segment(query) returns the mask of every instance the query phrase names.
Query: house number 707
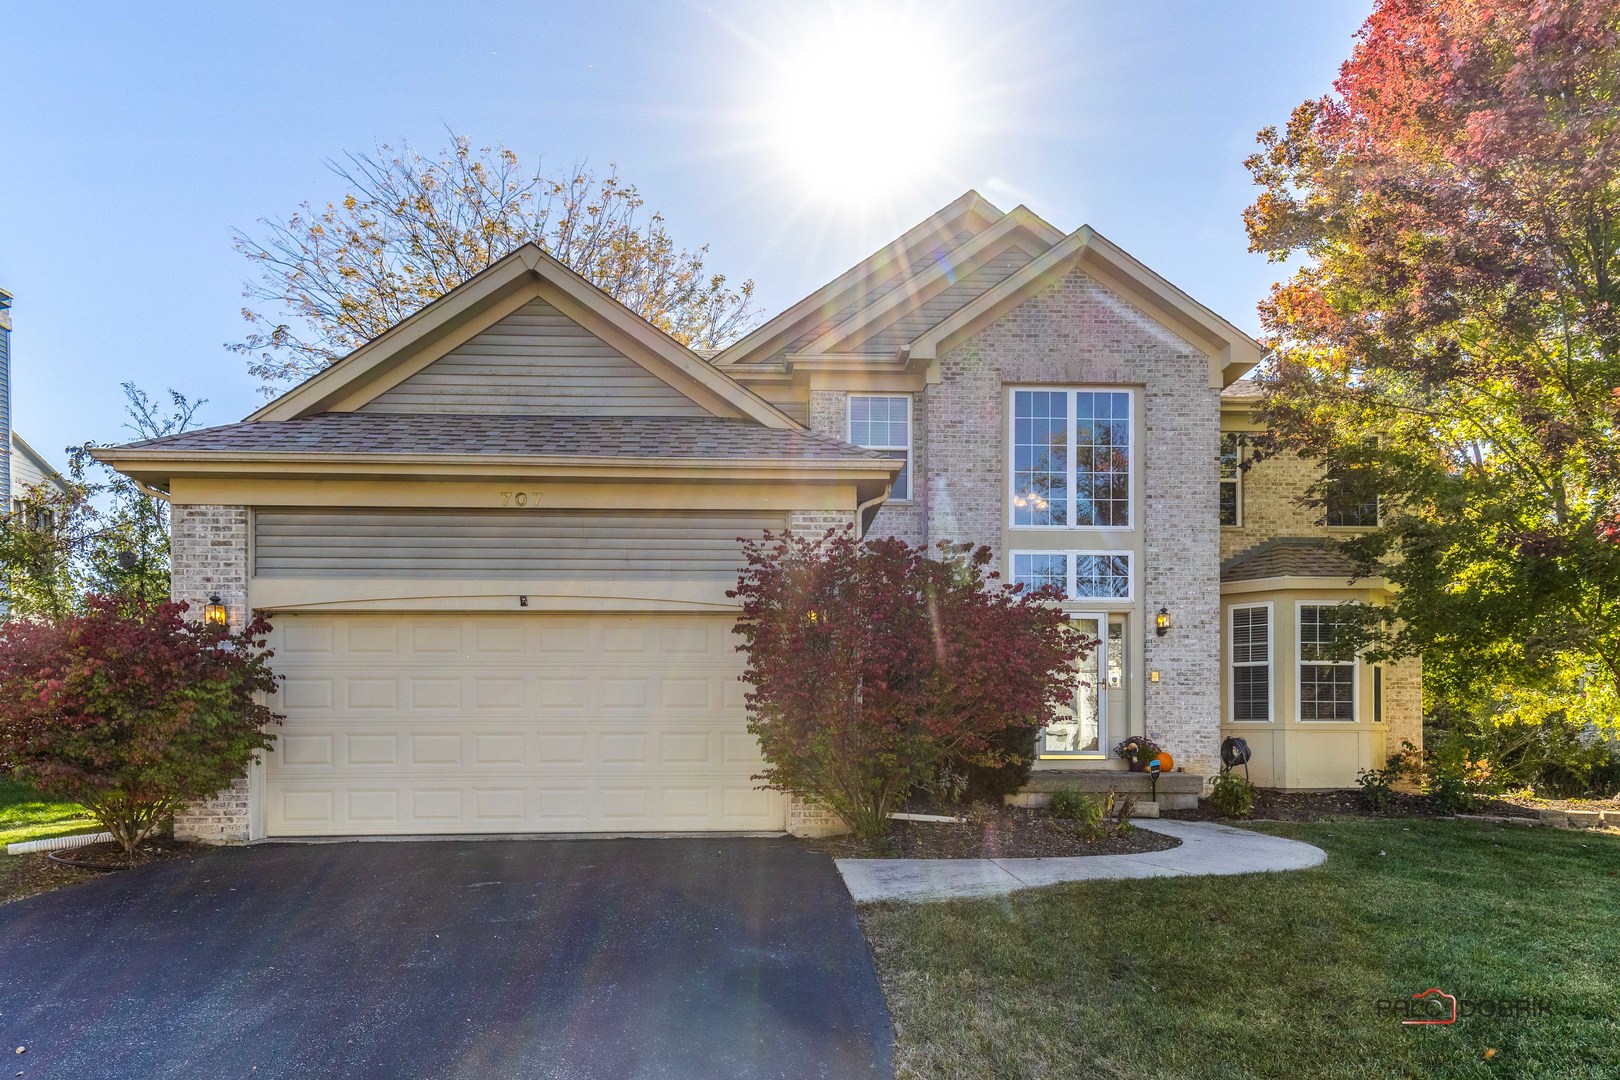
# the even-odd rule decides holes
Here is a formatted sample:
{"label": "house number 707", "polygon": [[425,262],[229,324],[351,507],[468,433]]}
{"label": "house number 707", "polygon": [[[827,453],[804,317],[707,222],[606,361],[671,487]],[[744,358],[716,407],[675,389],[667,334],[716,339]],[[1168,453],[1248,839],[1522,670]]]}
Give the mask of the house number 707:
{"label": "house number 707", "polygon": [[512,507],[525,507],[538,505],[542,494],[538,491],[503,491],[501,494],[503,506]]}

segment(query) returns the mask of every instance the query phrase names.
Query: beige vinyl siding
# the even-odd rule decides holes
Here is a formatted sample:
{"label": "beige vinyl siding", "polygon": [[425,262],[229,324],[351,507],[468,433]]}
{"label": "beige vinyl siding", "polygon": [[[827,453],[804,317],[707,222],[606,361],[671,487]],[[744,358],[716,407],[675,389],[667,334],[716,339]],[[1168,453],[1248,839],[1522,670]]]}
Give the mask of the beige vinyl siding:
{"label": "beige vinyl siding", "polygon": [[408,413],[479,413],[646,416],[706,416],[706,410],[540,298],[535,300],[359,408],[363,412]]}
{"label": "beige vinyl siding", "polygon": [[783,531],[786,519],[780,514],[743,512],[491,510],[371,510],[261,509],[254,514],[254,575],[261,577],[461,579],[519,576],[527,579],[612,578],[651,578],[693,580],[733,579],[743,562],[738,537],[759,538],[766,530]]}
{"label": "beige vinyl siding", "polygon": [[961,230],[943,244],[937,244],[937,250],[931,252],[920,249],[908,252],[891,269],[890,275],[875,282],[866,290],[858,293],[835,312],[820,320],[785,347],[766,359],[764,363],[781,364],[788,354],[800,350],[852,316],[859,310],[874,304],[892,292],[910,283],[915,276],[924,272],[938,259],[972,240],[976,233],[968,230]]}
{"label": "beige vinyl siding", "polygon": [[863,339],[855,338],[838,346],[839,351],[884,353],[900,349],[1032,261],[1032,256],[1016,247],[1009,247],[929,300],[905,312],[892,322]]}

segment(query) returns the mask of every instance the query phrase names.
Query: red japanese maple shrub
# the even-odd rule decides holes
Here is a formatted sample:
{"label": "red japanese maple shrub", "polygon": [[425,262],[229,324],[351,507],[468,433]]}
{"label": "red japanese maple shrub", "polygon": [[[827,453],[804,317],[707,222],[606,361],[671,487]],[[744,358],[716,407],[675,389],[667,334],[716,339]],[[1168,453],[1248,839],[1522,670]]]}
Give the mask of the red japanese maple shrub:
{"label": "red japanese maple shrub", "polygon": [[274,737],[265,729],[282,719],[256,698],[277,688],[264,641],[270,624],[261,616],[237,633],[181,617],[186,605],[161,602],[131,611],[114,598],[91,597],[84,612],[52,620],[16,620],[0,629],[0,758],[18,778],[56,797],[79,801],[129,853],[180,806],[216,793],[244,774],[256,752],[270,749]]}
{"label": "red japanese maple shrub", "polygon": [[813,539],[774,534],[746,546],[746,564],[733,595],[743,606],[737,629],[748,657],[750,731],[759,738],[767,767],[760,777],[770,788],[815,799],[837,813],[855,833],[869,838],[886,832],[889,813],[947,760],[994,767],[1005,762],[1011,740],[997,737],[1014,728],[1044,727],[1074,697],[1078,659],[1095,644],[1070,631],[1051,594],[1001,585],[986,570],[990,550],[941,544],[941,558],[892,538],[859,543],[848,530]]}

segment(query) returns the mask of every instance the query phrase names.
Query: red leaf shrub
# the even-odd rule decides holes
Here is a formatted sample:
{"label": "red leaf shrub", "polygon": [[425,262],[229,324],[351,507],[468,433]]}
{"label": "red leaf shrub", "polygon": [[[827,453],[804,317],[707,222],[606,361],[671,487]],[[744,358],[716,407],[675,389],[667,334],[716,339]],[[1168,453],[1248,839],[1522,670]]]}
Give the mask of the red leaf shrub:
{"label": "red leaf shrub", "polygon": [[847,529],[815,540],[773,534],[746,546],[746,565],[731,596],[740,600],[743,611],[736,628],[748,657],[750,731],[759,738],[768,768],[758,777],[777,790],[814,798],[838,814],[859,836],[877,836],[887,830],[888,813],[947,759],[987,767],[1005,763],[1012,740],[997,737],[1015,728],[1042,728],[1074,697],[1079,659],[1096,644],[1069,630],[1051,592],[996,585],[986,571],[990,549],[941,544],[941,558],[892,538],[859,543]]}
{"label": "red leaf shrub", "polygon": [[265,728],[282,719],[256,698],[277,688],[263,641],[270,625],[261,615],[238,633],[182,618],[185,604],[160,603],[130,612],[115,598],[91,597],[84,612],[52,620],[17,620],[0,629],[0,758],[18,777],[55,797],[81,802],[129,852],[180,806],[218,792],[243,775],[256,752],[271,748],[273,737]]}

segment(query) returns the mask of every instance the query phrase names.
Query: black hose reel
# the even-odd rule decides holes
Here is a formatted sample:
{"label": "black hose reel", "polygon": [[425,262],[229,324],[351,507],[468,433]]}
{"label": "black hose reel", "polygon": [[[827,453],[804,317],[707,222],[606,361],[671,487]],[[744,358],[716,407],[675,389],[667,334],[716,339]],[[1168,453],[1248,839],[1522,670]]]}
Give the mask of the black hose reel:
{"label": "black hose reel", "polygon": [[1240,737],[1228,737],[1223,740],[1220,750],[1220,756],[1224,766],[1229,771],[1239,765],[1244,767],[1246,781],[1249,777],[1248,766],[1251,756],[1251,751],[1245,739]]}

